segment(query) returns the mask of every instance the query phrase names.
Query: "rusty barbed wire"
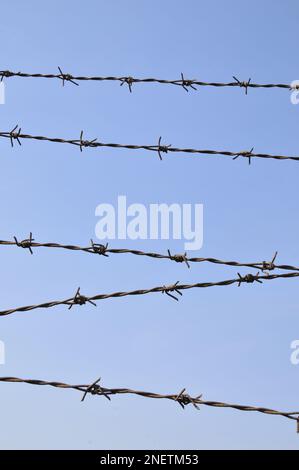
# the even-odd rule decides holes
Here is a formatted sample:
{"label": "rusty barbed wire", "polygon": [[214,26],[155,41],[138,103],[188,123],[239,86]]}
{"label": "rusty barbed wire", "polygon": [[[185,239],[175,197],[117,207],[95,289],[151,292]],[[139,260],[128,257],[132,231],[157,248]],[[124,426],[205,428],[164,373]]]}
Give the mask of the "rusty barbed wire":
{"label": "rusty barbed wire", "polygon": [[277,83],[267,83],[261,84],[252,82],[250,77],[248,80],[241,80],[235,76],[232,77],[234,81],[228,82],[213,82],[203,81],[196,79],[187,79],[182,72],[179,79],[140,78],[129,76],[78,76],[68,73],[64,73],[59,66],[58,68],[59,73],[54,74],[36,73],[16,72],[8,70],[4,70],[0,71],[1,82],[5,78],[17,77],[24,78],[33,78],[56,79],[61,80],[64,87],[66,81],[78,86],[78,81],[97,81],[101,82],[106,81],[112,81],[119,82],[120,86],[127,85],[130,92],[132,92],[132,85],[140,83],[154,83],[159,84],[179,86],[188,92],[190,88],[196,91],[198,87],[214,87],[219,88],[223,87],[244,88],[246,96],[249,88],[260,88],[269,89],[274,88],[292,90],[299,89],[299,85],[295,84]]}
{"label": "rusty barbed wire", "polygon": [[299,277],[299,272],[291,272],[280,274],[270,274],[260,275],[259,272],[255,274],[247,274],[243,276],[239,273],[237,278],[213,282],[204,282],[189,284],[179,284],[179,281],[169,285],[158,286],[146,289],[141,289],[129,291],[121,291],[105,294],[97,294],[93,296],[80,295],[80,286],[77,290],[75,295],[67,299],[47,302],[26,306],[18,307],[11,309],[0,311],[0,316],[6,316],[18,312],[25,312],[42,308],[50,308],[61,305],[65,305],[69,307],[75,305],[83,305],[87,303],[91,303],[95,306],[95,301],[129,296],[135,296],[144,295],[152,293],[164,293],[171,297],[177,301],[178,299],[173,293],[182,295],[182,290],[187,290],[197,288],[204,288],[220,286],[227,286],[236,284],[240,287],[242,283],[262,283],[264,279],[267,281],[282,278],[295,278]]}
{"label": "rusty barbed wire", "polygon": [[184,387],[179,393],[171,394],[163,394],[125,388],[106,388],[99,384],[101,378],[98,379],[90,385],[83,384],[73,385],[55,381],[48,381],[33,379],[25,379],[14,377],[0,377],[0,382],[9,383],[21,383],[40,386],[49,386],[64,389],[72,389],[83,393],[81,400],[82,403],[88,394],[94,395],[103,396],[110,401],[112,396],[119,395],[131,395],[140,396],[145,398],[169,400],[179,404],[184,409],[187,405],[192,404],[198,411],[200,406],[205,406],[221,408],[228,408],[240,411],[254,411],[260,413],[284,417],[297,422],[297,433],[299,430],[299,411],[285,412],[263,407],[236,404],[214,401],[208,401],[203,399],[201,394],[197,396],[193,397],[186,393],[186,389]]}
{"label": "rusty barbed wire", "polygon": [[247,159],[250,165],[252,158],[257,158],[283,160],[290,160],[299,161],[299,156],[276,155],[267,153],[259,153],[253,152],[253,147],[251,150],[235,151],[186,148],[180,148],[167,145],[161,143],[161,137],[159,137],[157,145],[142,145],[130,144],[108,143],[100,142],[95,138],[91,140],[83,140],[83,131],[81,131],[79,139],[66,139],[62,138],[33,135],[21,133],[21,128],[17,125],[10,131],[0,132],[0,137],[9,139],[13,148],[15,139],[21,146],[21,140],[26,139],[73,145],[79,147],[81,152],[84,147],[92,147],[97,148],[101,147],[106,148],[113,148],[135,150],[144,150],[158,153],[159,159],[162,160],[162,153],[180,153],[206,155],[221,156],[226,156],[230,157],[234,160],[239,157]]}
{"label": "rusty barbed wire", "polygon": [[167,250],[168,254],[163,254],[155,252],[147,252],[140,250],[124,248],[109,248],[108,243],[104,244],[96,243],[91,239],[91,245],[86,247],[70,244],[63,244],[50,242],[42,243],[34,241],[32,233],[31,231],[29,236],[30,237],[19,242],[15,236],[14,241],[4,240],[0,240],[0,246],[15,246],[27,249],[33,254],[32,248],[52,248],[69,250],[74,251],[81,251],[86,253],[97,254],[105,257],[109,257],[109,254],[129,254],[157,259],[171,260],[177,263],[184,263],[190,269],[190,263],[202,263],[204,262],[235,267],[246,267],[260,270],[263,272],[269,272],[276,269],[292,271],[299,271],[299,267],[287,264],[274,264],[278,254],[277,250],[271,260],[271,261],[243,262],[228,260],[223,260],[211,257],[188,257],[186,252],[181,254],[171,254],[170,249]]}

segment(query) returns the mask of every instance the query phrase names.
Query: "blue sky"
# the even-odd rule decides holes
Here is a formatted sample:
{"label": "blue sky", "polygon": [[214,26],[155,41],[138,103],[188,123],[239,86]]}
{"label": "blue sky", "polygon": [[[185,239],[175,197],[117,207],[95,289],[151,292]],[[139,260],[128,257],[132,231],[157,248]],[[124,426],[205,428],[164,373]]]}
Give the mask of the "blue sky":
{"label": "blue sky", "polygon": [[[169,393],[186,388],[190,394],[203,393],[203,398],[289,410],[298,410],[298,368],[290,363],[290,343],[299,337],[297,279],[249,285],[188,291],[177,304],[166,296],[157,295],[109,300],[68,310],[65,306],[1,317],[0,338],[6,345],[6,365],[0,365],[0,375],[59,380],[71,383],[89,383],[101,376],[106,387],[126,387]],[[155,154],[139,151],[104,149],[78,149],[71,146],[25,141],[12,149],[7,139],[1,141],[0,219],[2,239],[25,238],[31,230],[37,240],[86,245],[95,232],[95,207],[102,202],[115,203],[118,195],[126,195],[129,203],[202,203],[204,207],[204,244],[198,255],[249,261],[269,260],[277,249],[280,263],[298,264],[298,163],[254,159],[250,168],[244,159],[167,155],[161,163]],[[232,81],[232,74],[245,81],[290,83],[299,78],[296,52],[299,7],[297,1],[254,0],[249,4],[233,0],[208,2],[138,1],[92,1],[12,2],[1,1],[1,69],[55,73],[58,66],[72,74],[152,76],[175,79],[184,71],[185,76],[210,81]],[[52,80],[6,79],[6,104],[0,106],[1,130],[8,131],[18,123],[25,133],[76,138],[84,128],[85,136],[105,141],[144,144],[156,143],[159,136],[175,146],[246,150],[252,147],[261,152],[297,155],[299,107],[291,104],[288,90],[245,90],[204,88],[186,93],[182,88],[150,84],[135,85],[132,93],[115,83],[81,82],[79,87]],[[78,393],[24,385],[1,384],[0,448],[83,449],[147,448],[208,449],[299,448],[294,422],[275,417],[203,407],[199,412],[188,406],[184,411],[173,403],[120,396],[108,403],[104,398],[88,397],[82,405]],[[32,256],[25,250],[1,247],[1,309],[68,297],[80,286],[84,294],[149,287],[181,281],[187,283],[234,278],[237,269],[196,263],[190,270],[180,264],[122,255],[104,258],[78,253],[39,249]],[[182,251],[182,241],[113,241],[110,246],[124,246],[157,251]]]}

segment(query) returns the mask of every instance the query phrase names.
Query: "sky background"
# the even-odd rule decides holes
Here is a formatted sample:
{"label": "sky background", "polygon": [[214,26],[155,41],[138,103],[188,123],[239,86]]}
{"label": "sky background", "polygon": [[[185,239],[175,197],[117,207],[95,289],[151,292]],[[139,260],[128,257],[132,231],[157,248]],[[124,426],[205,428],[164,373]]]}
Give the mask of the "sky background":
{"label": "sky background", "polygon": [[[179,303],[159,294],[108,300],[68,310],[65,306],[11,315],[0,319],[0,338],[6,345],[6,365],[0,365],[0,375],[63,381],[69,383],[91,383],[101,375],[103,387],[125,387],[173,394],[185,387],[190,394],[202,393],[205,399],[269,407],[289,411],[298,410],[299,367],[290,363],[290,343],[299,338],[298,319],[299,312],[298,279],[253,284],[186,291]],[[31,230],[36,240],[87,245],[95,233],[95,207],[102,202],[115,203],[118,195],[126,195],[129,203],[202,203],[204,207],[204,248],[190,254],[251,262],[269,260],[277,249],[279,263],[299,264],[298,162],[254,159],[250,167],[245,159],[167,154],[162,162],[151,152],[110,149],[85,149],[82,153],[75,147],[27,140],[11,149],[8,139],[0,140],[0,239],[26,238]],[[200,1],[80,1],[1,1],[1,69],[30,72],[56,73],[58,67],[75,75],[125,75],[179,79],[181,74],[206,81],[232,81],[232,75],[262,83],[289,83],[299,78],[297,53],[299,3],[294,0],[252,0],[250,4],[234,0],[208,2]],[[289,90],[250,89],[247,96],[240,88],[202,88],[186,93],[182,88],[151,84],[133,85],[133,92],[115,82],[81,82],[79,87],[53,80],[6,78],[6,104],[0,106],[1,131],[10,131],[17,123],[27,133],[78,139],[82,128],[87,138],[120,143],[155,144],[159,136],[172,146],[240,150],[298,155],[299,106],[291,105]],[[174,403],[127,396],[113,397],[111,404],[105,398],[88,396],[82,405],[79,392],[5,383],[0,384],[1,405],[0,449],[299,449],[295,423],[279,417],[204,407],[198,412],[191,406],[183,410]],[[189,271],[184,264],[125,255],[112,255],[108,258],[51,249],[22,250],[15,247],[0,248],[0,309],[71,297],[79,286],[85,295],[157,286],[178,281],[189,283],[236,278],[236,268],[194,263]],[[183,241],[114,241],[109,246],[161,251],[183,252]],[[237,271],[244,275],[251,271],[245,268]]]}

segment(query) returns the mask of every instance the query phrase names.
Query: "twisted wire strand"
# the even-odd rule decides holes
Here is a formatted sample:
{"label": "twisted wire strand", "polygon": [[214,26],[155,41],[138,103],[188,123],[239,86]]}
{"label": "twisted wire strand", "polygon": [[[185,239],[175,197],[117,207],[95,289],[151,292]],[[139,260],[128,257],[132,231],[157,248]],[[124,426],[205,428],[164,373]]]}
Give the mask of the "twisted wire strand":
{"label": "twisted wire strand", "polygon": [[191,284],[179,284],[179,282],[166,286],[166,285],[145,289],[141,289],[130,291],[121,291],[105,294],[97,294],[93,296],[87,296],[80,294],[80,287],[76,292],[75,296],[62,300],[47,302],[0,311],[0,316],[4,316],[19,312],[25,312],[42,308],[50,308],[61,305],[68,305],[70,310],[75,305],[85,305],[86,303],[90,303],[96,307],[95,301],[99,300],[103,300],[111,298],[119,298],[129,296],[136,296],[154,293],[164,293],[175,300],[179,299],[173,294],[178,294],[182,296],[182,290],[187,290],[195,288],[203,288],[221,286],[229,286],[235,284],[239,286],[244,283],[252,283],[256,282],[261,283],[265,280],[295,278],[299,277],[299,272],[287,272],[289,273],[259,275],[259,272],[255,275],[249,274],[242,276],[238,273],[238,278],[231,279],[215,282],[203,282]]}
{"label": "twisted wire strand", "polygon": [[178,263],[185,263],[189,268],[189,263],[201,263],[205,262],[222,265],[237,267],[246,267],[266,271],[270,271],[277,269],[292,271],[299,271],[299,267],[286,264],[278,264],[274,263],[277,253],[277,251],[271,261],[243,262],[228,260],[223,260],[211,257],[188,257],[186,253],[172,255],[168,249],[168,254],[163,254],[155,252],[147,252],[135,249],[119,248],[109,248],[108,245],[96,244],[91,240],[91,245],[85,247],[71,244],[64,244],[53,242],[49,242],[43,243],[34,241],[31,233],[29,238],[19,242],[15,236],[15,241],[5,240],[0,240],[0,246],[17,246],[25,249],[40,248],[47,248],[62,249],[74,251],[79,251],[109,257],[109,254],[129,254],[157,259],[165,259],[177,262]]}
{"label": "twisted wire strand", "polygon": [[90,140],[83,140],[83,131],[81,131],[80,139],[67,139],[55,137],[50,137],[27,134],[21,133],[21,128],[16,127],[11,131],[0,132],[0,137],[10,139],[11,145],[14,146],[14,141],[17,141],[21,146],[21,140],[26,139],[73,145],[79,147],[81,151],[85,147],[91,147],[96,148],[100,147],[109,148],[127,149],[132,150],[142,150],[156,152],[162,161],[162,153],[180,153],[206,155],[221,156],[226,156],[235,159],[240,157],[247,158],[250,165],[252,158],[257,158],[283,160],[288,160],[299,161],[299,156],[276,155],[267,153],[257,153],[253,152],[253,148],[250,150],[234,151],[218,150],[204,149],[182,148],[175,147],[168,145],[161,144],[161,136],[156,145],[142,145],[130,144],[108,143],[100,142],[96,139]]}
{"label": "twisted wire strand", "polygon": [[201,87],[235,87],[244,88],[246,93],[249,88],[258,88],[269,89],[274,88],[291,90],[294,89],[298,89],[299,86],[285,83],[267,83],[261,84],[252,82],[251,79],[243,80],[233,77],[234,81],[228,82],[212,82],[195,79],[186,79],[182,72],[180,75],[180,79],[175,79],[143,78],[128,76],[88,76],[76,75],[65,73],[58,67],[60,73],[53,74],[37,73],[16,72],[8,70],[4,70],[0,71],[1,82],[5,78],[15,77],[26,78],[33,78],[56,79],[61,80],[63,85],[68,82],[78,85],[77,81],[97,81],[101,82],[106,81],[114,81],[118,82],[122,85],[127,84],[130,92],[132,91],[132,85],[138,83],[153,83],[178,86],[182,87],[186,92],[191,88],[196,91],[196,86]]}
{"label": "twisted wire strand", "polygon": [[253,411],[270,415],[281,416],[298,422],[299,418],[299,411],[285,412],[263,407],[234,404],[216,401],[209,401],[202,399],[202,395],[191,397],[184,388],[178,394],[162,394],[124,388],[107,388],[99,385],[100,379],[90,385],[86,384],[70,385],[65,383],[54,381],[48,381],[32,379],[26,379],[14,377],[0,377],[0,382],[11,383],[22,383],[40,386],[49,386],[64,389],[71,389],[79,391],[84,394],[81,401],[83,401],[86,395],[89,394],[103,396],[110,400],[112,395],[135,395],[153,399],[164,399],[176,402],[183,408],[189,404],[191,404],[198,409],[201,405],[220,408],[228,408],[246,412]]}

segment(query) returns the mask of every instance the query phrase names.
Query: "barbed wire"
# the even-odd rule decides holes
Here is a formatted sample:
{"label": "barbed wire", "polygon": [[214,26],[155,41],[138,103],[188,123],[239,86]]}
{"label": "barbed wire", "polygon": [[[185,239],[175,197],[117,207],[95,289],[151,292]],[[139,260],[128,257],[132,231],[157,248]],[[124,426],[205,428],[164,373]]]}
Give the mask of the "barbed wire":
{"label": "barbed wire", "polygon": [[275,155],[267,153],[255,153],[253,148],[250,150],[234,151],[203,149],[183,148],[174,147],[170,145],[161,144],[161,137],[159,137],[157,145],[142,145],[130,144],[108,143],[100,142],[96,139],[88,140],[83,139],[83,131],[81,131],[79,139],[67,139],[55,137],[50,137],[26,134],[21,133],[21,128],[17,125],[10,131],[0,132],[0,137],[9,139],[13,148],[15,142],[21,145],[21,139],[26,139],[73,145],[79,147],[81,152],[86,147],[90,147],[97,148],[101,147],[106,148],[113,148],[135,150],[144,150],[158,153],[159,160],[162,160],[162,153],[180,153],[206,155],[223,156],[231,157],[234,160],[240,157],[247,158],[250,165],[252,158],[257,158],[283,160],[290,160],[299,161],[299,156]]}
{"label": "barbed wire", "polygon": [[296,90],[299,89],[299,85],[295,83],[288,84],[284,83],[267,83],[265,84],[253,83],[250,78],[247,80],[241,80],[234,76],[232,82],[209,82],[196,79],[186,79],[183,73],[180,74],[180,78],[171,80],[167,79],[151,78],[139,78],[131,76],[78,76],[63,72],[59,66],[58,69],[59,73],[53,74],[16,72],[8,70],[4,70],[0,71],[1,82],[5,78],[17,77],[24,78],[33,78],[56,79],[61,80],[63,87],[67,81],[77,86],[79,85],[76,81],[112,81],[119,82],[120,86],[126,85],[131,93],[134,84],[143,83],[154,83],[159,84],[179,86],[187,92],[191,89],[196,91],[198,87],[235,87],[244,89],[247,96],[249,88],[262,88],[267,89],[276,88],[292,90]]}
{"label": "barbed wire", "polygon": [[79,391],[83,393],[81,400],[82,402],[86,398],[87,394],[103,396],[110,401],[112,396],[119,395],[131,395],[140,396],[153,399],[163,399],[170,400],[179,404],[184,409],[187,405],[191,404],[198,410],[201,405],[205,406],[221,408],[228,408],[243,411],[253,411],[265,414],[284,417],[292,420],[297,421],[297,432],[299,432],[299,411],[289,412],[278,411],[269,408],[243,405],[214,401],[207,401],[202,398],[202,394],[192,397],[187,393],[184,387],[179,393],[173,394],[162,394],[124,388],[106,388],[99,384],[101,377],[89,385],[84,384],[72,385],[55,381],[48,381],[33,379],[25,379],[14,377],[0,377],[0,382],[11,383],[23,383],[40,386],[49,386],[64,389],[71,389]]}
{"label": "barbed wire", "polygon": [[66,305],[70,309],[75,305],[83,305],[89,303],[96,307],[95,301],[129,296],[135,296],[144,295],[152,293],[160,293],[165,294],[177,301],[180,299],[173,294],[183,295],[181,291],[197,288],[204,288],[220,286],[229,286],[235,284],[239,287],[244,283],[263,283],[263,280],[272,280],[282,278],[295,278],[299,277],[299,272],[291,272],[280,274],[270,274],[260,275],[259,272],[255,274],[250,273],[243,276],[239,273],[237,278],[214,282],[203,282],[191,284],[180,284],[179,281],[169,285],[158,286],[146,289],[141,289],[129,291],[121,291],[105,294],[97,294],[93,296],[85,296],[80,293],[80,286],[76,291],[75,295],[67,299],[47,302],[0,311],[0,316],[4,316],[19,312],[25,312],[42,308],[50,308],[61,305]]}
{"label": "barbed wire", "polygon": [[44,243],[36,242],[31,231],[28,238],[20,241],[14,236],[14,241],[4,240],[0,240],[0,246],[15,246],[27,249],[33,254],[32,248],[38,248],[42,247],[49,248],[55,248],[75,251],[79,251],[109,257],[109,254],[129,254],[157,259],[165,259],[173,261],[177,263],[183,263],[190,269],[190,263],[201,263],[206,262],[210,263],[235,267],[247,267],[260,270],[263,272],[271,271],[277,269],[292,271],[299,271],[299,267],[285,264],[275,264],[275,262],[278,252],[276,252],[270,261],[248,262],[228,261],[210,257],[188,257],[186,252],[179,254],[171,254],[170,250],[167,250],[169,254],[163,254],[155,252],[146,252],[141,250],[122,248],[109,248],[108,243],[104,244],[94,243],[92,239],[90,245],[85,247],[71,244],[63,244],[50,242]]}

